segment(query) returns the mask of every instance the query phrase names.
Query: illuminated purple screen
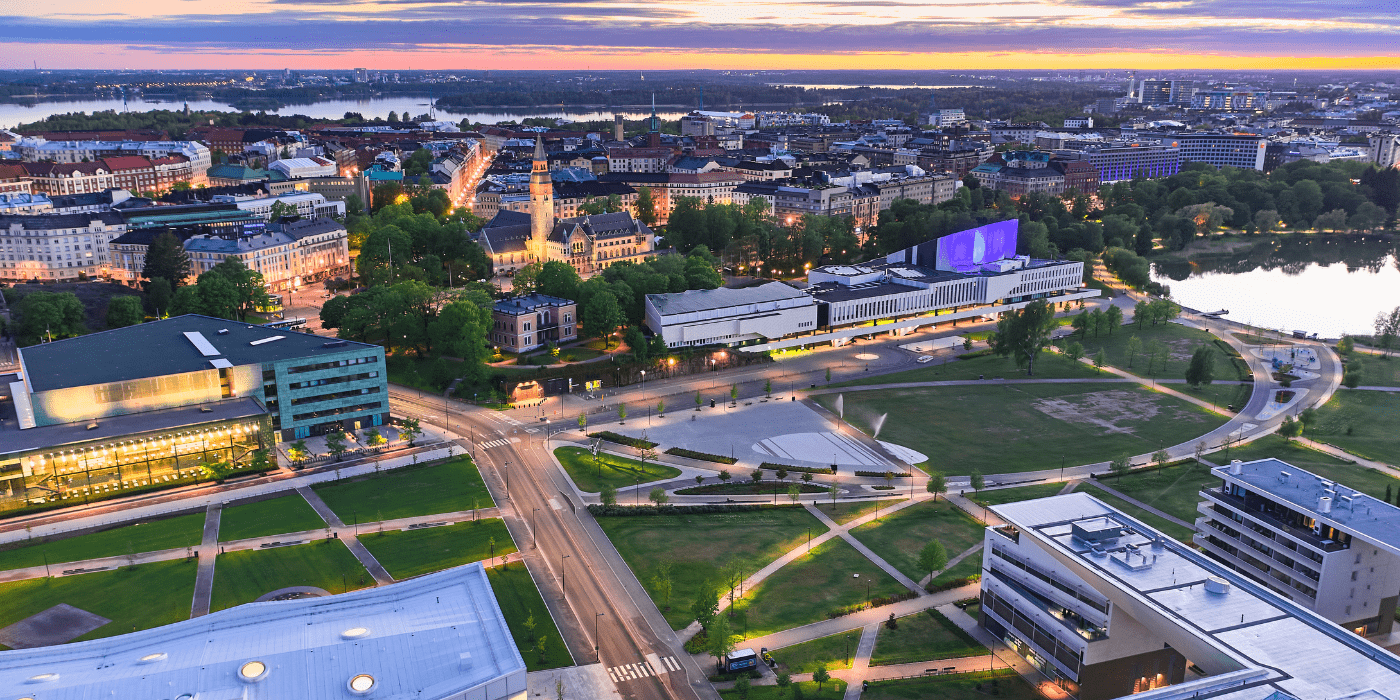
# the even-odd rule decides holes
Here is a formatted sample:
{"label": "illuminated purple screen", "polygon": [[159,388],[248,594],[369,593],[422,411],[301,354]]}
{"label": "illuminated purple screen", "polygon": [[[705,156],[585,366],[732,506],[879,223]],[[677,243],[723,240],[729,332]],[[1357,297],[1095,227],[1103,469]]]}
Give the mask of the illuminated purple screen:
{"label": "illuminated purple screen", "polygon": [[936,269],[950,271],[969,270],[986,263],[1016,256],[1018,220],[1012,219],[946,235],[937,240],[937,250]]}

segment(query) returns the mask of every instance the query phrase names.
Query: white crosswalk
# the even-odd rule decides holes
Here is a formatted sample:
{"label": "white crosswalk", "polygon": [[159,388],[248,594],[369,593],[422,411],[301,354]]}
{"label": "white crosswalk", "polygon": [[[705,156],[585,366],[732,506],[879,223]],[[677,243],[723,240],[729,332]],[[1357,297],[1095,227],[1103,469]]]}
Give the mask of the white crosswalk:
{"label": "white crosswalk", "polygon": [[483,449],[488,449],[508,445],[512,442],[509,439],[504,438],[500,439],[479,443],[479,447]]}
{"label": "white crosswalk", "polygon": [[610,678],[615,682],[622,682],[656,675],[663,673],[681,671],[681,667],[675,657],[671,656],[658,658],[654,653],[648,656],[654,661],[645,661],[612,667],[607,669]]}

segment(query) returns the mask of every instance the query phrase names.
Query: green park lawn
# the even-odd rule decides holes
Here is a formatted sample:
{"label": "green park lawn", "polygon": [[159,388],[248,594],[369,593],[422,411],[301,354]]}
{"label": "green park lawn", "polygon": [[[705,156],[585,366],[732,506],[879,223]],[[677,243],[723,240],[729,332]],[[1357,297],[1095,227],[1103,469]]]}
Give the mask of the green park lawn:
{"label": "green park lawn", "polygon": [[0,584],[0,627],[7,626],[64,602],[113,621],[79,637],[75,641],[102,638],[160,626],[189,618],[197,569],[195,561],[181,559],[120,568],[115,570],[56,578],[40,578]]}
{"label": "green park lawn", "polygon": [[[569,666],[574,663],[551,616],[528,571],[522,563],[487,569],[487,574],[497,601],[529,671],[534,671]],[[537,648],[542,637],[545,641],[545,653],[542,661]],[[535,624],[533,635],[525,623],[532,617]]]}
{"label": "green park lawn", "polygon": [[850,657],[855,654],[861,635],[860,630],[854,630],[848,633],[837,634],[797,644],[771,651],[780,671],[792,674],[811,673],[821,664],[829,670],[850,668]]}
{"label": "green park lawn", "polygon": [[[1151,513],[1119,497],[1109,493],[1091,483],[1081,483],[1075,491],[1091,494],[1108,505],[1121,511],[1128,516],[1135,518],[1152,527],[1181,542],[1187,543],[1191,542],[1193,530]],[[1190,523],[1194,521],[1194,517],[1185,520]]]}
{"label": "green park lawn", "polygon": [[[1062,348],[1072,341],[1079,342],[1085,349],[1085,357],[1091,358],[1101,349],[1106,353],[1106,364],[1146,377],[1183,379],[1193,351],[1202,345],[1211,346],[1215,352],[1214,378],[1218,380],[1242,380],[1230,356],[1214,343],[1216,336],[1205,331],[1191,328],[1175,323],[1160,323],[1155,326],[1144,324],[1140,325],[1131,323],[1114,330],[1113,334],[1101,333],[1096,337],[1092,332],[1082,339],[1078,334],[1060,341]],[[1130,338],[1137,336],[1145,350],[1155,342],[1161,342],[1168,347],[1169,354],[1165,363],[1158,361],[1150,366],[1145,355],[1130,356],[1128,349]]]}
{"label": "green park lawn", "polygon": [[301,545],[231,552],[219,555],[216,560],[211,612],[250,602],[269,592],[293,586],[310,586],[323,589],[333,594],[373,586],[373,580],[343,542],[335,538]]}
{"label": "green park lawn", "polygon": [[673,479],[681,474],[681,469],[654,462],[643,463],[637,460],[603,452],[594,457],[587,448],[575,447],[559,447],[554,452],[555,457],[581,491],[591,493],[599,493],[604,485],[609,485],[619,490],[655,481]]}
{"label": "green park lawn", "polygon": [[974,503],[985,506],[1049,497],[1060,493],[1064,487],[1064,483],[1052,482],[987,490],[977,493],[969,494]]}
{"label": "green park lawn", "polygon": [[1164,468],[1131,473],[1118,477],[1102,478],[1102,484],[1135,499],[1191,523],[1198,517],[1196,507],[1200,500],[1199,491],[1219,485],[1220,479],[1211,475],[1210,467],[1193,460]]}
{"label": "green park lawn", "polygon": [[987,650],[972,637],[935,610],[926,610],[897,619],[897,629],[891,629],[883,625],[879,628],[875,646],[870,662],[872,666],[891,665],[986,654]]}
{"label": "green park lawn", "polygon": [[315,485],[313,489],[344,523],[369,522],[490,507],[494,504],[475,465],[465,455],[422,466],[403,467],[373,475]]}
{"label": "green park lawn", "polygon": [[[1168,395],[1127,384],[1007,384],[983,386],[925,387],[852,392],[845,395],[845,414],[851,423],[869,434],[872,420],[883,415],[887,417],[879,438],[933,456],[928,467],[950,475],[965,475],[976,469],[985,474],[1031,471],[1059,466],[1062,457],[1071,465],[1111,460],[1125,453],[1139,454],[1187,441],[1220,426],[1225,418]],[[816,399],[830,410],[837,396],[824,394]]]}
{"label": "green park lawn", "polygon": [[[507,555],[517,550],[502,520],[496,517],[481,520],[460,522],[452,525],[411,530],[397,530],[363,533],[358,538],[396,581],[478,561],[489,563],[488,559]],[[494,537],[494,550],[490,544]]]}
{"label": "green park lawn", "polygon": [[[734,689],[719,690],[720,697],[726,700],[783,700],[795,696],[791,690],[779,688],[775,685],[753,685],[745,695]],[[845,697],[846,683],[837,679],[832,679],[821,685],[810,681],[792,684],[795,688],[800,686],[804,700],[840,700]]]}
{"label": "green park lawn", "polygon": [[747,630],[739,625],[734,631],[757,637],[827,619],[828,612],[877,598],[905,592],[905,588],[858,552],[853,546],[841,539],[833,539],[812,548],[811,552],[794,560],[765,579],[751,592],[746,592],[747,600],[743,603],[747,619]]}
{"label": "green park lawn", "polygon": [[219,528],[219,540],[225,542],[288,533],[301,532],[323,528],[327,525],[299,493],[292,492],[287,495],[263,501],[227,507],[222,511]]}
{"label": "green park lawn", "polygon": [[[982,376],[989,380],[996,378],[1026,378],[1024,368],[1018,368],[1013,358],[988,355],[965,360],[935,356],[935,360],[915,369],[868,377],[831,384],[832,388],[914,382],[965,380],[974,380]],[[1073,362],[1058,353],[1045,351],[1036,359],[1034,378],[1092,378],[1109,376],[1096,371],[1094,367]]]}
{"label": "green park lawn", "polygon": [[56,539],[0,550],[0,571],[44,565],[46,556],[48,564],[54,564],[194,546],[200,544],[205,518],[205,512],[194,513],[62,539]]}
{"label": "green park lawn", "polygon": [[[941,700],[984,700],[990,696],[1004,700],[1042,700],[1042,696],[1012,670],[993,671],[937,677],[873,682],[861,696],[863,700],[919,700],[930,698]],[[991,683],[994,679],[996,684],[993,691]]]}
{"label": "green park lawn", "polygon": [[944,570],[929,583],[926,589],[935,590],[946,584],[964,580],[970,577],[981,576],[983,556],[978,553],[969,556],[953,566]]}
{"label": "green park lawn", "polygon": [[1376,355],[1360,352],[1353,352],[1345,357],[1346,366],[1349,371],[1360,371],[1360,384],[1364,386],[1375,386],[1400,387],[1400,358]]}
{"label": "green park lawn", "polygon": [[868,514],[874,513],[878,510],[883,511],[896,506],[909,499],[894,500],[881,498],[862,501],[850,501],[838,502],[834,504],[829,501],[824,503],[819,502],[815,505],[836,523],[843,524],[859,518]]}
{"label": "green park lawn", "polygon": [[1227,460],[1238,459],[1245,461],[1268,458],[1275,458],[1377,498],[1384,498],[1389,488],[1394,493],[1400,493],[1400,481],[1380,472],[1343,460],[1274,434],[1230,449],[1228,459],[1224,450],[1207,455],[1209,459],[1224,464]]}
{"label": "green park lawn", "polygon": [[1248,345],[1262,346],[1277,345],[1292,345],[1293,341],[1278,335],[1266,335],[1243,332],[1233,332],[1233,335],[1242,342]]}
{"label": "green park lawn", "polygon": [[[824,533],[827,528],[803,508],[786,507],[734,513],[664,515],[651,517],[599,517],[598,522],[651,596],[674,629],[682,629],[694,619],[688,609],[705,584],[718,588],[724,567],[733,563],[747,577],[788,551],[806,542],[809,531],[813,537]],[[668,603],[658,592],[655,576],[662,561],[671,562],[672,593]]]}
{"label": "green park lawn", "polygon": [[1317,410],[1316,426],[1308,429],[1306,436],[1338,447],[1349,452],[1366,458],[1391,464],[1400,464],[1400,393],[1350,390],[1342,389],[1333,395],[1329,401]]}
{"label": "green park lawn", "polygon": [[930,541],[936,539],[944,545],[950,559],[982,542],[984,527],[949,501],[940,499],[936,502],[927,501],[906,507],[884,518],[861,525],[851,532],[855,537],[902,573],[916,581],[920,580],[930,572],[919,569],[918,559],[923,547]]}
{"label": "green park lawn", "polygon": [[676,492],[681,495],[772,495],[776,493],[780,502],[788,502],[788,494],[791,486],[797,486],[801,494],[827,493],[828,487],[815,484],[791,481],[781,482],[770,480],[755,483],[751,481],[709,484],[681,489]]}

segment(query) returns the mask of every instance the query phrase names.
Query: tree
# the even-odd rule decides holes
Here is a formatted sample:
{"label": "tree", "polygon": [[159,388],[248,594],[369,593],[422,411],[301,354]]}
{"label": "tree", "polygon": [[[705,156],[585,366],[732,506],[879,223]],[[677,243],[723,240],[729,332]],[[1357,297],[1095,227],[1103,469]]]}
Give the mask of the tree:
{"label": "tree", "polygon": [[841,489],[837,486],[832,486],[828,487],[827,492],[830,497],[832,501],[833,509],[834,510],[836,503],[837,498],[840,493]]}
{"label": "tree", "polygon": [[638,189],[638,196],[636,201],[637,217],[640,221],[648,226],[652,226],[657,221],[656,203],[651,189],[647,187],[642,187]]}
{"label": "tree", "polygon": [[939,495],[947,491],[947,480],[945,476],[939,472],[931,471],[928,479],[926,483],[926,490],[934,495],[936,502]]}
{"label": "tree", "polygon": [[980,471],[973,469],[969,475],[969,484],[977,493],[985,487],[985,480]]}
{"label": "tree", "polygon": [[1104,313],[1104,318],[1105,324],[1110,335],[1112,335],[1115,330],[1122,325],[1123,312],[1121,308],[1115,305],[1110,304],[1108,308]]}
{"label": "tree", "polygon": [[348,449],[345,438],[345,434],[341,431],[335,431],[328,434],[325,439],[328,451],[334,456],[337,462],[341,461],[344,454]]}
{"label": "tree", "polygon": [[1382,349],[1389,350],[1394,344],[1396,339],[1400,334],[1400,305],[1389,312],[1378,312],[1373,324],[1375,344]]}
{"label": "tree", "polygon": [[765,380],[764,391],[768,398],[771,398],[772,390],[772,383],[771,378]]}
{"label": "tree", "polygon": [[923,548],[919,554],[918,563],[921,570],[929,571],[930,577],[935,572],[943,569],[947,564],[948,558],[945,546],[939,540],[931,539]]}
{"label": "tree", "polygon": [[605,339],[605,347],[612,333],[624,320],[624,315],[616,297],[609,291],[601,291],[588,298],[580,313],[580,325],[585,335]]}
{"label": "tree", "polygon": [[1301,435],[1303,427],[1302,423],[1294,420],[1292,416],[1285,415],[1279,429],[1281,435],[1290,440]]}
{"label": "tree", "polygon": [[751,478],[753,483],[760,483],[764,475],[764,470],[760,468],[751,471]]}
{"label": "tree", "polygon": [[1256,211],[1252,220],[1255,227],[1260,234],[1268,234],[1278,226],[1280,222],[1280,215],[1278,211],[1271,209]]}
{"label": "tree", "polygon": [[787,494],[791,502],[795,505],[799,500],[801,491],[799,485],[794,484],[789,487]]}
{"label": "tree", "polygon": [[1063,353],[1065,357],[1073,362],[1077,362],[1085,355],[1085,350],[1082,344],[1077,341],[1073,341],[1068,344]]}
{"label": "tree", "polygon": [[620,422],[624,423],[627,416],[627,411],[626,404],[620,403],[618,406],[618,413]]}
{"label": "tree", "polygon": [[109,300],[106,311],[106,323],[109,328],[117,328],[141,324],[144,320],[144,308],[140,297],[133,295],[115,296]]}
{"label": "tree", "polygon": [[663,488],[659,487],[654,487],[649,493],[649,500],[659,508],[662,504],[663,505],[669,501],[669,496]]}
{"label": "tree", "polygon": [[532,612],[522,624],[527,631],[529,641],[533,641],[536,639],[535,630],[537,626],[537,622],[534,619]]}
{"label": "tree", "polygon": [[190,259],[180,239],[172,233],[166,232],[155,237],[148,246],[141,277],[153,280],[159,277],[168,280],[172,286],[177,288],[185,283],[190,271]]}
{"label": "tree", "polygon": [[751,682],[747,676],[741,676],[735,680],[733,688],[736,694],[743,700],[747,700],[748,699],[751,687]]}
{"label": "tree", "polygon": [[1052,308],[1043,300],[1036,300],[1026,305],[1023,309],[1006,311],[998,322],[996,331],[991,338],[991,348],[1000,356],[1013,355],[1018,366],[1025,365],[1029,376],[1034,374],[1034,361],[1050,341],[1050,334],[1056,324]]}
{"label": "tree", "polygon": [[155,317],[160,318],[169,313],[173,294],[172,286],[169,280],[162,278],[154,278],[146,286],[146,300]]}
{"label": "tree", "polygon": [[666,405],[665,399],[660,399],[657,404],[657,411],[659,416],[664,417],[664,413]]}
{"label": "tree", "polygon": [[288,457],[297,463],[303,463],[309,456],[309,451],[305,441],[299,439],[287,448]]}
{"label": "tree", "polygon": [[1194,351],[1185,373],[1185,379],[1192,387],[1199,387],[1204,384],[1209,384],[1213,381],[1215,360],[1213,350],[1208,346],[1202,345]]}
{"label": "tree", "polygon": [[714,586],[707,582],[701,585],[701,589],[692,603],[690,611],[695,620],[701,625],[702,629],[709,630],[717,615],[719,602],[718,593]]}
{"label": "tree", "polygon": [[1348,335],[1344,335],[1337,343],[1336,348],[1338,353],[1344,355],[1348,355],[1354,351],[1354,339]]}
{"label": "tree", "polygon": [[[197,313],[232,320],[239,319],[239,293],[234,284],[224,277],[210,271],[201,275],[192,290],[195,295],[194,302],[197,306]],[[178,308],[190,304],[189,292],[185,292],[183,288],[177,291],[176,300],[171,306]],[[183,292],[185,299],[180,298]]]}
{"label": "tree", "polygon": [[1342,384],[1349,389],[1354,389],[1361,384],[1362,374],[1359,369],[1348,368],[1344,373]]}
{"label": "tree", "polygon": [[420,426],[420,421],[416,418],[406,418],[402,420],[399,430],[399,439],[408,441],[411,447],[415,444],[416,440],[423,432]]}
{"label": "tree", "polygon": [[694,398],[695,404],[697,412],[701,408],[703,401],[700,391],[696,391]]}
{"label": "tree", "polygon": [[245,266],[239,258],[229,257],[200,276],[201,282],[207,275],[221,276],[232,285],[237,295],[237,320],[244,320],[248,313],[267,306],[269,301],[264,278],[262,274]]}
{"label": "tree", "polygon": [[720,470],[717,476],[723,483],[728,483],[732,478],[732,474],[727,470]]}
{"label": "tree", "polygon": [[616,505],[617,501],[617,492],[614,486],[604,483],[600,490],[600,499],[603,505],[608,506]]}
{"label": "tree", "polygon": [[86,333],[84,322],[86,313],[82,303],[73,292],[54,293],[42,291],[36,291],[25,295],[15,306],[20,315],[18,330],[18,341],[20,345],[28,345],[80,335]]}
{"label": "tree", "polygon": [[831,379],[831,368],[827,367],[825,370],[825,382],[830,385]]}
{"label": "tree", "polygon": [[792,679],[790,674],[785,672],[776,674],[776,684],[779,689],[778,694],[780,697],[784,695],[786,691],[792,684]]}
{"label": "tree", "polygon": [[1097,371],[1101,372],[1103,367],[1106,365],[1106,351],[1101,347],[1098,352],[1093,357],[1093,363]]}
{"label": "tree", "polygon": [[1143,348],[1142,340],[1136,335],[1132,335],[1127,342],[1127,351],[1129,355],[1129,361],[1128,366],[1131,368],[1136,355],[1141,353]]}
{"label": "tree", "polygon": [[670,560],[663,560],[658,565],[653,577],[653,583],[657,591],[662,597],[664,603],[668,605],[672,592],[673,587],[672,570],[673,566]]}
{"label": "tree", "polygon": [[1305,431],[1310,426],[1316,426],[1317,414],[1316,409],[1309,407],[1301,411],[1298,418],[1299,422]]}
{"label": "tree", "polygon": [[1314,228],[1320,232],[1326,231],[1333,232],[1345,229],[1347,225],[1348,213],[1345,209],[1334,209],[1334,210],[1318,215],[1314,222]]}
{"label": "tree", "polygon": [[1101,309],[1095,308],[1089,315],[1089,325],[1092,329],[1096,338],[1105,326],[1105,316]]}
{"label": "tree", "polygon": [[824,664],[819,664],[813,673],[812,680],[818,684],[818,692],[820,692],[824,683],[830,681],[830,675]]}
{"label": "tree", "polygon": [[1152,458],[1153,463],[1158,466],[1164,466],[1170,461],[1170,457],[1168,453],[1164,448],[1153,453]]}
{"label": "tree", "polygon": [[365,434],[365,441],[366,445],[372,448],[378,448],[387,442],[387,440],[377,429],[372,427]]}
{"label": "tree", "polygon": [[730,395],[731,403],[737,403],[737,399],[739,391],[738,390],[737,384],[731,384]]}
{"label": "tree", "polygon": [[1124,453],[1110,462],[1110,471],[1115,474],[1125,474],[1131,468],[1130,453]]}
{"label": "tree", "polygon": [[1195,459],[1198,463],[1202,463],[1205,454],[1208,448],[1208,446],[1205,440],[1202,440],[1197,442],[1194,448]]}
{"label": "tree", "polygon": [[282,202],[280,199],[273,202],[270,208],[269,215],[270,221],[275,222],[284,217],[297,217],[297,210],[295,206]]}

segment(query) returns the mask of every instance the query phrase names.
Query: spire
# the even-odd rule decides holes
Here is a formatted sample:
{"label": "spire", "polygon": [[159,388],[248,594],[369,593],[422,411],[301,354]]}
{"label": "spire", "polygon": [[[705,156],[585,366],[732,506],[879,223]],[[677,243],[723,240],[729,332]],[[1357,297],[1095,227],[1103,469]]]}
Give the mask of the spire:
{"label": "spire", "polygon": [[537,162],[546,160],[545,151],[543,145],[543,134],[537,133],[535,140],[535,146],[533,160]]}

